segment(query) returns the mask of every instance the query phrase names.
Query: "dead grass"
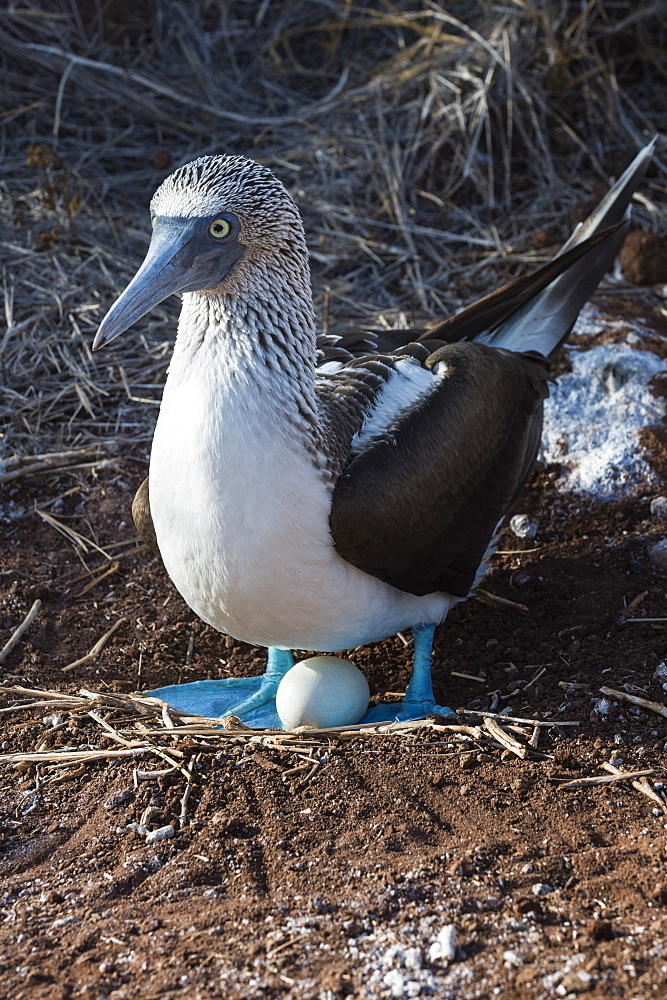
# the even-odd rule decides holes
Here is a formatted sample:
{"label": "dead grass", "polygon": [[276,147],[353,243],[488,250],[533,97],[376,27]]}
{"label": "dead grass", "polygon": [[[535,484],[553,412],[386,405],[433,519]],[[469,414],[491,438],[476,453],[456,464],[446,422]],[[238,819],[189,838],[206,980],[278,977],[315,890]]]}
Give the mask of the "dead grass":
{"label": "dead grass", "polygon": [[[330,308],[332,323],[390,324],[447,313],[478,292],[548,254],[534,234],[548,228],[556,240],[572,223],[567,212],[602,186],[650,136],[666,129],[667,5],[663,2],[529,2],[436,4],[427,0],[359,5],[340,0],[210,3],[57,0],[43,6],[28,0],[5,12],[0,40],[6,103],[2,112],[4,179],[0,185],[6,334],[0,335],[1,455],[11,457],[0,478],[112,461],[119,448],[148,443],[170,351],[177,301],[167,302],[105,354],[92,358],[90,346],[97,323],[136,267],[148,240],[147,202],[165,173],[197,154],[216,151],[242,152],[270,164],[293,191],[302,209],[310,239],[317,305]],[[644,226],[667,229],[664,145],[659,143],[657,162],[636,213]]]}

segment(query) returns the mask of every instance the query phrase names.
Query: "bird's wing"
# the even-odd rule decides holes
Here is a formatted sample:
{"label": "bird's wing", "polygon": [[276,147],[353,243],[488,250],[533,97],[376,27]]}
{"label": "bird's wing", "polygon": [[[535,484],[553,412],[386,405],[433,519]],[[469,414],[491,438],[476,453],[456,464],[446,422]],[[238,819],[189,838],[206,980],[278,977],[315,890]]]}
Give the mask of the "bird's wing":
{"label": "bird's wing", "polygon": [[366,355],[352,361],[324,363],[318,381],[324,448],[334,483],[330,524],[335,549],[350,563],[404,591],[421,594],[442,590],[455,596],[467,596],[499,523],[532,470],[539,446],[543,400],[548,394],[546,356],[566,337],[578,313],[617,253],[627,222],[589,236],[529,276],[521,278],[425,332],[421,341],[385,355]]}
{"label": "bird's wing", "polygon": [[[462,598],[468,594],[497,527],[533,467],[541,433],[541,403],[547,394],[547,370],[543,361],[469,343],[442,346],[423,361],[412,354],[353,362],[355,380],[364,387],[355,391],[355,420],[363,409],[361,424],[350,441],[349,458],[333,488],[330,526],[336,551],[348,562],[404,591],[422,595],[440,590]],[[346,402],[341,371],[338,386],[329,393]],[[364,382],[361,373],[370,372]]]}
{"label": "bird's wing", "polygon": [[148,476],[141,484],[136,493],[132,505],[132,516],[137,532],[149,549],[156,554],[160,554],[150,509],[149,492],[149,481]]}
{"label": "bird's wing", "polygon": [[372,354],[390,354],[400,350],[408,344],[417,340],[419,334],[424,333],[426,328],[422,326],[418,328],[388,329],[369,329],[365,330],[351,329],[338,329],[317,335],[317,367],[341,364]]}

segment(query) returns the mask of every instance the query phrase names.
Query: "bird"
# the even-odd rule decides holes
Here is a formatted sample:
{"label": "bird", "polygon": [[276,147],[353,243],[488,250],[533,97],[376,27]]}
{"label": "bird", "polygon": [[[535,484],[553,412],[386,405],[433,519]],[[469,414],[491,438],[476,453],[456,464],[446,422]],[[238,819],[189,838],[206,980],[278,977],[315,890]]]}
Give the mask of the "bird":
{"label": "bird", "polygon": [[533,472],[540,444],[543,404],[549,392],[550,358],[570,333],[578,314],[613,262],[629,228],[629,205],[651,158],[655,140],[643,149],[551,261],[449,316],[409,329],[317,334],[305,230],[295,200],[269,167],[238,155],[206,155],[179,167],[161,183],[150,203],[152,238],[143,264],[99,325],[92,350],[101,349],[172,293],[183,296],[177,333],[153,439],[148,476],[135,497],[133,513],[138,532],[159,555],[175,587],[201,620],[240,641],[269,648],[266,672],[259,677],[212,679],[157,689],[153,692],[178,709],[214,718],[235,714],[251,727],[278,727],[274,693],[294,662],[292,649],[332,653],[372,643],[411,629],[414,641],[413,671],[403,702],[372,707],[364,721],[452,716],[452,709],[435,703],[431,673],[433,633],[454,606],[469,596],[488,569],[503,519]]}

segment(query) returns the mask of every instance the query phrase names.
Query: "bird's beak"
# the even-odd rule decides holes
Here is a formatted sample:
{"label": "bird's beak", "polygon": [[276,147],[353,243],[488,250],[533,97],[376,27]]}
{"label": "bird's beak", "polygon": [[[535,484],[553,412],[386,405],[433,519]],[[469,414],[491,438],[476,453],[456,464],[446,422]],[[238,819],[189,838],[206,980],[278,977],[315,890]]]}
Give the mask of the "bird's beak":
{"label": "bird's beak", "polygon": [[133,279],[105,316],[96,334],[92,348],[94,352],[106,345],[130,327],[139,319],[171,294],[190,290],[192,279],[191,268],[194,256],[188,245],[192,236],[192,227],[188,225],[168,225],[166,220],[158,219],[145,260]]}

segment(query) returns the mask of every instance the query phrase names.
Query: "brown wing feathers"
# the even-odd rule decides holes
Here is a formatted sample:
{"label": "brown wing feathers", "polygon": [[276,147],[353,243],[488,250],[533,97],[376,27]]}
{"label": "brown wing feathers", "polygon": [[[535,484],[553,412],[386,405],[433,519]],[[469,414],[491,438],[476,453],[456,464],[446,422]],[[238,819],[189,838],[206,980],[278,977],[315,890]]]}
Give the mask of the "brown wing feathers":
{"label": "brown wing feathers", "polygon": [[149,549],[159,556],[160,554],[150,510],[149,495],[149,481],[148,476],[142,483],[136,493],[132,505],[132,515],[136,530]]}
{"label": "brown wing feathers", "polygon": [[466,597],[498,523],[533,467],[541,423],[541,403],[546,394],[547,369],[535,360],[472,344],[463,343],[444,346],[430,357],[428,365],[445,362],[449,369],[439,390],[398,426],[393,440],[378,442],[353,460],[338,479],[333,496],[330,524],[336,550],[350,563],[404,591],[422,595],[438,591]]}

